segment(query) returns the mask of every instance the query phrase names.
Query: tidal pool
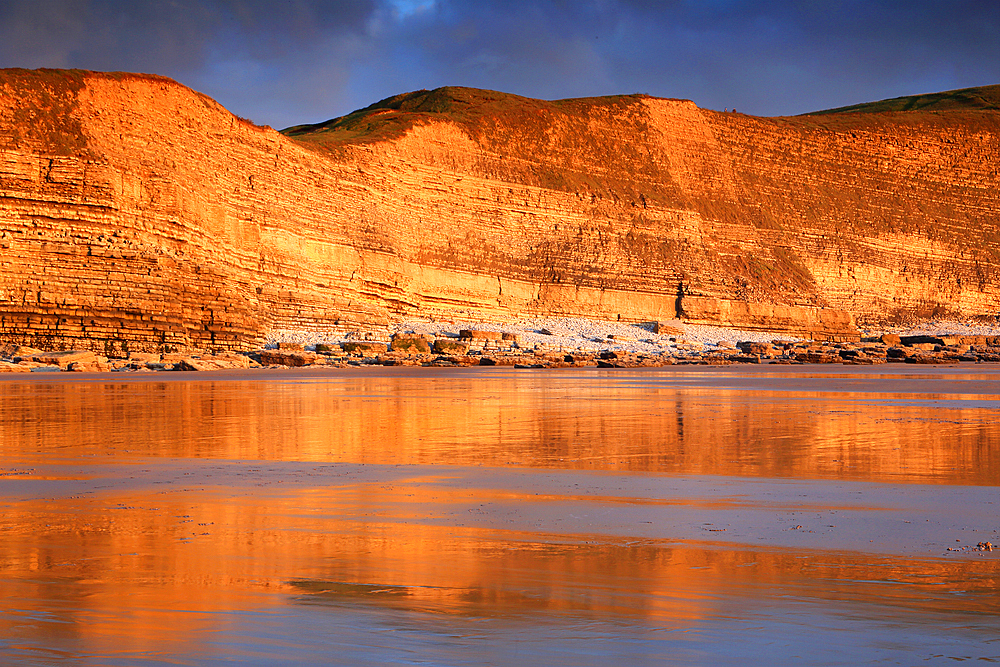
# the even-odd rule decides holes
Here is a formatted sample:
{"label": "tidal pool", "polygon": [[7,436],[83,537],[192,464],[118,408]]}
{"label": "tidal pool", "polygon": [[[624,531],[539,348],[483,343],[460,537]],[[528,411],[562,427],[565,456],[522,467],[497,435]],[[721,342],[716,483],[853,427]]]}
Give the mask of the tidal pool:
{"label": "tidal pool", "polygon": [[201,374],[0,377],[0,665],[402,664],[467,665],[745,664],[950,664],[957,660],[1000,661],[1000,551],[972,550],[978,543],[1000,544],[1000,368],[980,365],[948,367],[739,367],[630,370],[394,369],[267,371]]}

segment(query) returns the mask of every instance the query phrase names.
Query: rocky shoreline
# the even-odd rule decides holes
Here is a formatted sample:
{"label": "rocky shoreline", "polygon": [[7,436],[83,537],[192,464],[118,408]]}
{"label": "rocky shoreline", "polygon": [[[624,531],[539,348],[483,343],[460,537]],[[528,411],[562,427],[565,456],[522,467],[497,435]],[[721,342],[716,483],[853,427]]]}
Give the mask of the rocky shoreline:
{"label": "rocky shoreline", "polygon": [[862,338],[860,342],[828,342],[775,338],[765,332],[750,332],[689,325],[680,322],[635,324],[563,319],[501,325],[477,324],[465,328],[428,322],[402,323],[393,331],[359,331],[318,334],[283,332],[262,349],[240,353],[203,350],[161,353],[129,353],[113,359],[82,350],[47,351],[24,347],[0,350],[0,372],[148,372],[301,367],[342,368],[373,366],[465,367],[472,366],[509,366],[528,369],[581,367],[630,368],[688,365],[771,364],[826,364],[871,365],[887,363],[931,364],[1000,363],[1000,332],[961,325],[952,327],[959,332],[946,333],[924,326],[918,334],[883,333]]}

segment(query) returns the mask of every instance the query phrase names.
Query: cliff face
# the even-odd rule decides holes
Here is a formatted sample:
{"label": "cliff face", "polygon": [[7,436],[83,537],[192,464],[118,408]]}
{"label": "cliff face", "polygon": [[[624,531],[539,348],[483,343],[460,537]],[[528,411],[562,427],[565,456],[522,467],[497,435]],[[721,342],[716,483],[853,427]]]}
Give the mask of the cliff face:
{"label": "cliff face", "polygon": [[636,96],[544,102],[483,91],[448,89],[399,96],[324,125],[289,128],[286,136],[236,118],[214,102],[165,78],[122,74],[8,70],[0,73],[0,340],[50,347],[95,347],[105,352],[189,345],[241,348],[257,343],[268,330],[382,324],[408,316],[500,318],[521,315],[585,316],[636,321],[672,318],[826,336],[856,336],[852,319],[867,323],[928,315],[993,316],[997,301],[1000,112],[989,109],[847,114],[768,119],[700,110],[690,102]]}

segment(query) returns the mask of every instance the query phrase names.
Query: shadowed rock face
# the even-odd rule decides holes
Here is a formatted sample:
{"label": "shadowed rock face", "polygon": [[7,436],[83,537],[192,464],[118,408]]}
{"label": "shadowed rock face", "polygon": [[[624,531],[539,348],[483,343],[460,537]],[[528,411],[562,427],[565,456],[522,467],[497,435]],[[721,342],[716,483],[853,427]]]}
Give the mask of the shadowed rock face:
{"label": "shadowed rock face", "polygon": [[761,118],[699,110],[692,102],[631,96],[545,102],[485,91],[450,88],[399,95],[338,120],[276,132],[236,118],[215,102],[167,79],[141,75],[4,69],[0,78],[0,339],[44,348],[87,347],[109,354],[174,346],[249,347],[271,329],[386,324],[405,317],[583,316],[634,321],[672,319],[831,337],[856,337],[855,321],[872,325],[916,316],[993,316],[997,302],[1000,111],[957,104],[945,110]]}

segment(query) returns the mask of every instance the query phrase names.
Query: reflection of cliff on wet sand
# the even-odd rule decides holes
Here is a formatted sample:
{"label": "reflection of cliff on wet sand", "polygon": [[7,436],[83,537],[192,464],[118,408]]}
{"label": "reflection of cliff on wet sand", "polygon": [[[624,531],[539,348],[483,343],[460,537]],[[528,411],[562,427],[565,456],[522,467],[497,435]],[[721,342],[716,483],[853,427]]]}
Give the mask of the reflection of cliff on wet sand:
{"label": "reflection of cliff on wet sand", "polygon": [[[0,631],[13,647],[44,645],[67,661],[91,654],[127,659],[197,655],[205,659],[227,655],[227,649],[213,644],[215,635],[231,623],[227,615],[267,616],[277,635],[295,638],[294,618],[282,611],[287,604],[338,609],[358,632],[370,632],[360,611],[377,612],[382,628],[388,612],[418,614],[439,633],[453,631],[449,617],[476,619],[531,636],[534,626],[566,623],[596,640],[619,627],[637,628],[661,641],[680,641],[670,633],[709,627],[741,613],[754,624],[791,623],[801,632],[819,631],[840,613],[864,619],[869,633],[889,632],[911,638],[922,633],[938,642],[958,628],[971,650],[983,650],[984,633],[973,629],[993,615],[992,594],[1000,579],[999,561],[909,559],[854,553],[795,551],[583,535],[574,536],[393,523],[309,519],[322,508],[264,498],[255,504],[215,502],[201,495],[201,505],[172,503],[120,513],[131,520],[119,526],[116,512],[80,514],[76,522],[46,525],[73,505],[17,522],[21,529],[0,547],[6,598],[0,605]],[[236,631],[238,645],[253,657],[262,640],[246,629]],[[268,518],[275,510],[282,519],[300,515],[292,530],[271,525]],[[285,643],[286,661],[296,657],[296,643]],[[782,606],[781,599],[794,600],[794,612]]]}
{"label": "reflection of cliff on wet sand", "polygon": [[[533,542],[539,535],[499,534],[503,539],[478,538],[470,551],[468,536],[457,537],[436,529],[395,529],[349,542],[329,557],[320,578],[289,581],[303,603],[398,605],[441,612],[485,616],[526,616],[541,610],[558,613],[646,617],[650,622],[686,625],[719,613],[731,599],[762,597],[772,588],[813,602],[850,598],[859,603],[884,604],[888,595],[898,613],[977,614],[995,612],[988,595],[1000,582],[1000,562],[940,561],[910,560],[849,553],[802,553],[756,549],[726,549],[710,543],[672,544],[651,540],[609,540],[596,537],[581,543],[554,536],[547,542]],[[955,590],[964,590],[969,596],[956,600]]]}
{"label": "reflection of cliff on wet sand", "polygon": [[31,384],[0,382],[3,439],[0,448],[9,462],[28,452],[45,451],[48,459],[113,450],[117,456],[191,456],[233,459],[344,461],[371,463],[444,463],[748,475],[907,480],[949,480],[988,485],[1000,477],[1000,426],[994,418],[998,397],[977,383],[971,395],[957,384],[944,393],[932,383],[893,384],[894,394],[877,392],[884,379],[859,377],[848,383],[827,378],[777,380],[797,383],[798,392],[778,391],[767,383],[743,386],[726,375],[647,372],[600,375],[590,372],[570,372],[541,376],[510,373],[394,373],[374,371],[370,374],[352,373],[269,376],[265,381],[235,378],[213,381],[117,382]]}
{"label": "reflection of cliff on wet sand", "polygon": [[750,661],[783,648],[790,663],[853,663],[861,655],[906,663],[943,656],[995,658],[995,592],[1000,580],[996,552],[952,553],[945,548],[999,539],[992,502],[1000,469],[1000,427],[995,420],[1000,371],[879,376],[856,372],[815,378],[784,372],[571,372],[539,375],[510,371],[305,373],[219,376],[208,380],[126,378],[99,382],[0,380],[0,660],[28,664],[215,664],[222,662],[358,664],[414,661],[414,656],[441,664],[499,663],[578,664]]}

